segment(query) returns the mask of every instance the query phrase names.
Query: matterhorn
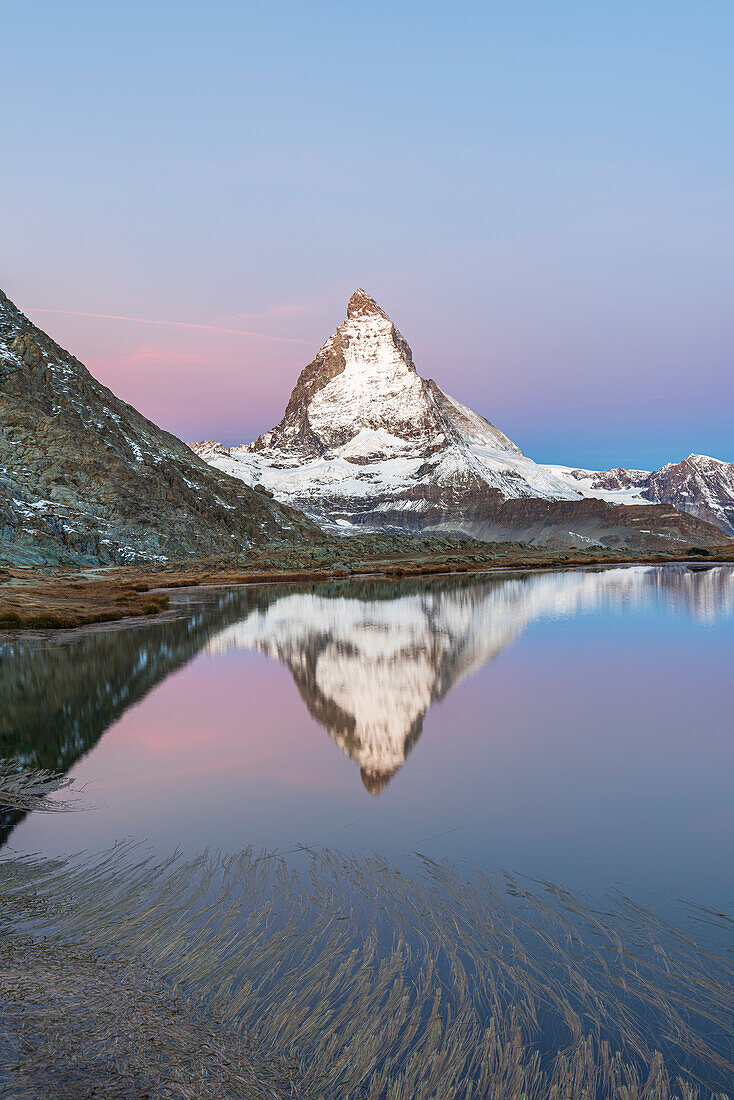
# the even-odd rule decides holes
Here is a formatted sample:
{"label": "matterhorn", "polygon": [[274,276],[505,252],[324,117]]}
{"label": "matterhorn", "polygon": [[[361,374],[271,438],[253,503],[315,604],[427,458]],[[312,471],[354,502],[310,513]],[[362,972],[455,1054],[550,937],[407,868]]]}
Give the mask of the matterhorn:
{"label": "matterhorn", "polygon": [[279,424],[253,442],[229,448],[208,440],[191,445],[210,465],[271,492],[277,500],[300,509],[330,531],[390,531],[418,534],[462,534],[484,539],[587,547],[593,543],[650,549],[675,542],[707,544],[725,541],[712,524],[687,517],[670,505],[651,504],[640,489],[598,495],[561,468],[544,467],[529,459],[498,427],[445,393],[436,382],[417,373],[410,347],[387,313],[360,287],[349,299],[346,318],[301,373]]}

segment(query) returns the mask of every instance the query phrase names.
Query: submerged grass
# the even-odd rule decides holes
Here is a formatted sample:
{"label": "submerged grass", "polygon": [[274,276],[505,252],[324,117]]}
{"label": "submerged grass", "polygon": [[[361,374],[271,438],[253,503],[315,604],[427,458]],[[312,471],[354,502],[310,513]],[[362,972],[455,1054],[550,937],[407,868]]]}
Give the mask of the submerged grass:
{"label": "submerged grass", "polygon": [[23,768],[16,760],[0,758],[0,812],[15,811],[62,811],[72,808],[72,802],[60,800],[53,800],[49,796],[70,787],[72,783],[71,779],[55,771]]}
{"label": "submerged grass", "polygon": [[[277,855],[252,851],[159,862],[134,845],[122,845],[101,857],[59,861],[8,858],[0,864],[3,885],[0,908],[6,966],[0,971],[6,1031],[27,1051],[9,1078],[18,1090],[54,1082],[53,1096],[116,1096],[321,1097],[342,1100],[596,1100],[662,1100],[724,1097],[734,1078],[734,991],[730,919],[709,910],[689,910],[691,932],[673,927],[619,894],[596,908],[551,885],[509,877],[463,876],[450,865],[423,859],[410,877],[383,862],[326,851],[303,853],[297,866]],[[29,964],[37,994],[30,997],[11,961],[19,951]]]}

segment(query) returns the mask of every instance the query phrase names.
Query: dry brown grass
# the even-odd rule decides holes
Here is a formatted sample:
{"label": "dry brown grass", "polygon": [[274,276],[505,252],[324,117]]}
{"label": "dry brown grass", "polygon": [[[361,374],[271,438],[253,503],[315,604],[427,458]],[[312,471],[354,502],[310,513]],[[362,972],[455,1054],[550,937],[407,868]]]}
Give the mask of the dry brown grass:
{"label": "dry brown grass", "polygon": [[299,1095],[292,1088],[295,1072],[289,1065],[260,1057],[245,1040],[198,1015],[184,996],[159,983],[148,968],[128,960],[101,959],[80,948],[36,942],[25,937],[10,936],[0,944],[0,994],[4,1003],[0,1015],[0,1095],[14,1098],[66,1100],[139,1100],[163,1097],[190,1100],[278,1100]]}
{"label": "dry brown grass", "polygon": [[275,550],[259,555],[250,553],[243,559],[206,559],[170,564],[162,568],[125,567],[86,571],[67,569],[42,572],[21,568],[0,570],[0,630],[67,629],[83,625],[157,614],[168,608],[168,597],[163,590],[189,586],[303,582],[339,579],[353,574],[405,578],[447,574],[616,566],[622,564],[660,564],[664,561],[734,562],[734,546],[701,550],[689,546],[677,554],[632,554],[608,550],[579,551],[529,547],[518,544],[463,543],[441,550],[422,550],[420,540],[401,539],[387,552],[367,552],[357,537],[340,540],[338,557],[314,548]]}
{"label": "dry brown grass", "polygon": [[41,811],[56,812],[72,808],[72,803],[66,800],[52,800],[49,796],[71,787],[73,780],[57,772],[37,769],[31,770],[23,767],[13,760],[0,759],[0,810]]}
{"label": "dry brown grass", "polygon": [[84,579],[75,580],[64,577],[50,578],[20,574],[13,577],[14,583],[7,583],[0,587],[0,629],[68,629],[83,625],[114,621],[127,617],[136,617],[158,614],[168,607],[169,598],[166,594],[149,592],[147,583],[125,578],[111,577],[100,580]]}

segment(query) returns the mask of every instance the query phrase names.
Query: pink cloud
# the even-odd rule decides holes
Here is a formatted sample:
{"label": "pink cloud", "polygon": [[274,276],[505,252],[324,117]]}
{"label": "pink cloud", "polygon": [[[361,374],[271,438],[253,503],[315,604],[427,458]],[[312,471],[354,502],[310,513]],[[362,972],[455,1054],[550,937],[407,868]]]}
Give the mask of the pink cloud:
{"label": "pink cloud", "polygon": [[60,314],[68,316],[82,317],[120,321],[138,324],[164,326],[215,332],[263,340],[302,344],[313,347],[313,341],[300,338],[268,334],[218,325],[192,322],[137,318],[124,315],[117,315],[45,308],[37,307],[28,311],[29,313]]}
{"label": "pink cloud", "polygon": [[[45,307],[29,311],[63,345],[70,348],[99,380],[154,421],[185,440],[214,438],[230,444],[251,440],[279,420],[298,375],[327,334],[332,331],[341,318],[333,316],[333,295],[316,294],[273,304],[264,309],[214,318],[211,323],[161,320],[129,314],[117,314]],[[305,338],[309,330],[315,334],[312,340]],[[145,339],[141,340],[141,325],[145,327]]]}

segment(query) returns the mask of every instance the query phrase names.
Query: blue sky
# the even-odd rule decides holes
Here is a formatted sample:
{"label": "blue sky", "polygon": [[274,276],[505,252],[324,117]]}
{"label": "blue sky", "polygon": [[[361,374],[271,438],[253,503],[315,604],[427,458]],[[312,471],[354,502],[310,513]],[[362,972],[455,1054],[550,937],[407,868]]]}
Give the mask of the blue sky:
{"label": "blue sky", "polygon": [[[342,318],[350,291],[362,284],[386,307],[413,347],[418,370],[497,423],[533,458],[579,465],[654,465],[698,451],[734,461],[734,308],[734,143],[732,139],[734,8],[730,3],[411,3],[314,3],[108,4],[42,3],[8,6],[3,14],[3,224],[0,284],[18,304],[124,398],[182,437],[245,441],[278,420],[299,370]],[[86,312],[167,323],[82,317]]]}

